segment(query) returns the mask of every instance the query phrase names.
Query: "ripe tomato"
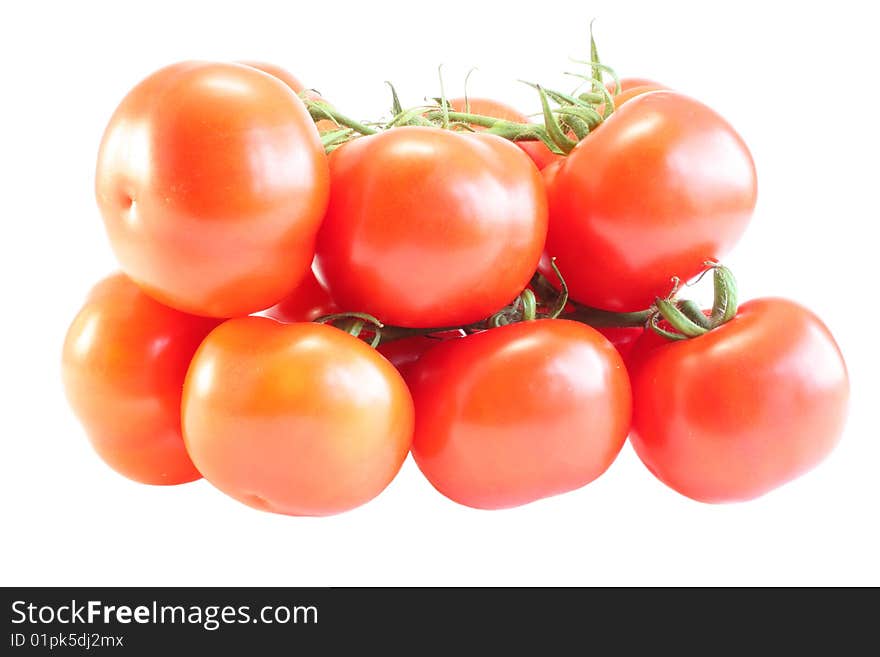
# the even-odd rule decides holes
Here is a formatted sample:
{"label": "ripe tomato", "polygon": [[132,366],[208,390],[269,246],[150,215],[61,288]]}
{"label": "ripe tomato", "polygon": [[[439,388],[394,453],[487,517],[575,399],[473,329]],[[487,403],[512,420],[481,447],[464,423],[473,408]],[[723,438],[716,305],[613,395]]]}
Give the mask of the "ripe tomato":
{"label": "ripe tomato", "polygon": [[[669,89],[666,86],[652,80],[646,78],[632,77],[625,77],[619,79],[620,87],[620,95],[632,89],[640,87],[652,87],[658,90],[663,89]],[[610,94],[614,95],[615,91],[615,85],[613,81],[609,81],[604,85]]]}
{"label": "ripe tomato", "polygon": [[369,345],[334,327],[314,323],[282,324],[264,317],[247,317],[226,321],[207,337],[193,359],[184,387],[182,410],[184,440],[194,463],[210,483],[234,498],[255,508],[290,515],[326,515],[341,512],[365,503],[380,493],[394,477],[409,451],[413,427],[413,405],[407,387],[393,366]]}
{"label": "ripe tomato", "polygon": [[427,350],[445,340],[461,338],[462,334],[456,331],[450,331],[429,336],[419,335],[398,339],[380,344],[377,349],[400,373],[404,380],[408,380],[414,365]]}
{"label": "ripe tomato", "polygon": [[62,371],[65,390],[72,408],[82,423],[95,450],[108,465],[128,478],[147,484],[178,484],[201,478],[184,448],[180,426],[180,406],[183,381],[192,356],[202,340],[217,324],[217,320],[189,315],[163,306],[146,295],[124,275],[118,274],[104,280],[94,287],[68,331],[63,348]]}
{"label": "ripe tomato", "polygon": [[[240,61],[239,63],[262,71],[279,79],[283,82],[297,94],[313,100],[323,100],[322,96],[314,90],[308,89],[305,86],[300,80],[284,68],[270,63],[251,61]],[[334,121],[323,119],[316,122],[315,125],[320,133],[339,129],[339,127]]]}
{"label": "ripe tomato", "polygon": [[316,263],[339,307],[373,314],[385,323],[411,327],[454,326],[481,320],[510,302],[528,283],[537,265],[546,235],[546,197],[538,170],[520,150],[500,137],[483,134],[462,134],[431,127],[403,127],[349,142],[330,154],[332,186],[330,204],[318,238]]}
{"label": "ripe tomato", "polygon": [[603,327],[595,329],[609,340],[621,356],[624,362],[628,362],[629,355],[636,343],[646,330],[642,327]]}
{"label": "ripe tomato", "polygon": [[286,84],[291,89],[298,94],[306,89],[305,85],[295,76],[285,69],[277,65],[265,62],[245,60],[236,63],[251,67],[273,76]]}
{"label": "ripe tomato", "polygon": [[314,241],[328,197],[328,167],[316,128],[301,101],[280,81],[245,65],[186,62],[163,68],[137,85],[121,102],[105,131],[98,158],[95,190],[111,243],[124,271],[150,295],[169,306],[195,314],[222,317],[246,314],[266,308],[290,293],[307,272],[312,259]]}
{"label": "ripe tomato", "polygon": [[328,292],[317,279],[314,273],[310,270],[294,291],[282,301],[262,313],[266,316],[284,323],[309,322],[323,316],[338,312],[338,308]]}
{"label": "ripe tomato", "polygon": [[634,405],[632,443],[639,456],[659,479],[682,494],[703,502],[733,502],[757,497],[813,468],[830,452],[839,439],[845,420],[849,389],[847,372],[841,353],[825,325],[808,310],[786,299],[764,298],[743,303],[734,319],[700,337],[672,342],[659,339],[649,330],[636,345],[628,362],[632,378]]}
{"label": "ripe tomato", "polygon": [[732,127],[711,109],[686,96],[670,91],[658,91],[631,99],[570,152],[552,177],[547,178],[550,222],[546,248],[566,278],[572,298],[588,305],[612,311],[634,311],[648,307],[657,296],[665,296],[670,290],[673,275],[687,281],[705,268],[704,262],[722,257],[736,242],[749,222],[756,200],[757,185],[754,165],[747,147]]}
{"label": "ripe tomato", "polygon": [[[529,123],[529,118],[514,108],[499,101],[485,98],[467,98],[461,97],[448,100],[454,111],[464,112],[468,109],[470,113],[497,118],[519,123]],[[538,168],[541,169],[564,156],[551,152],[545,144],[539,141],[519,141],[515,144],[527,153]],[[483,130],[478,126],[473,126],[477,130]]]}
{"label": "ripe tomato", "polygon": [[408,378],[416,409],[416,427],[412,452],[418,466],[438,491],[460,504],[489,509],[515,506],[584,486],[604,472],[618,455],[629,431],[631,406],[629,381],[621,358],[608,341],[590,327],[566,320],[542,320],[513,324],[435,346],[418,359]]}

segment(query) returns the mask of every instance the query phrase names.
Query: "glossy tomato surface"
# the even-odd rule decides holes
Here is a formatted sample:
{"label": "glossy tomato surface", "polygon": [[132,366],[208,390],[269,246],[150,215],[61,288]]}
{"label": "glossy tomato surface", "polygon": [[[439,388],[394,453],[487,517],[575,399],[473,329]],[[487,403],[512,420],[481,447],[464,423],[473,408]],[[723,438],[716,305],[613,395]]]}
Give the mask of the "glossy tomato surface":
{"label": "glossy tomato surface", "polygon": [[[285,69],[277,65],[270,63],[255,61],[243,61],[238,63],[240,63],[257,69],[275,77],[282,81],[292,90],[299,95],[314,100],[323,100],[322,96],[316,91],[308,88],[295,76]],[[340,128],[335,122],[325,119],[321,119],[315,123],[316,127],[320,133],[338,129]]]}
{"label": "glossy tomato surface", "polygon": [[555,257],[573,298],[582,303],[611,311],[633,311],[647,308],[657,296],[664,297],[672,287],[672,276],[687,280],[704,270],[706,261],[720,258],[732,248],[747,226],[756,202],[757,186],[754,164],[745,143],[729,124],[710,108],[684,95],[670,91],[656,91],[631,99],[571,151],[547,182],[551,217],[546,252]]}
{"label": "glossy tomato surface", "polygon": [[282,324],[265,317],[247,317],[226,321],[207,337],[194,358],[185,382],[182,412],[185,443],[194,463],[209,482],[230,496],[254,508],[290,515],[328,515],[354,508],[377,496],[395,476],[409,451],[413,428],[413,404],[407,387],[394,367],[369,345],[336,328],[315,323]]}
{"label": "glossy tomato surface", "polygon": [[304,322],[312,321],[320,317],[338,312],[339,310],[326,288],[318,281],[314,273],[310,270],[295,289],[283,300],[262,313],[266,316],[285,323]]}
{"label": "glossy tomato surface", "polygon": [[591,327],[564,320],[540,320],[514,324],[437,345],[422,355],[407,377],[416,407],[416,428],[412,453],[419,467],[437,490],[458,503],[488,509],[511,507],[578,488],[601,476],[619,453],[630,427],[631,401],[629,380],[621,358],[611,344]]}
{"label": "glossy tomato surface", "polygon": [[409,327],[455,326],[481,320],[506,305],[521,292],[531,278],[543,249],[547,225],[546,197],[539,171],[523,152],[502,138],[484,134],[461,134],[431,127],[404,127],[349,142],[330,154],[332,185],[329,208],[319,234],[316,263],[336,303],[347,310],[368,312],[386,323]]}
{"label": "glossy tomato surface", "polygon": [[766,298],[744,303],[733,320],[698,338],[669,342],[648,331],[635,346],[628,362],[632,378],[634,405],[632,443],[640,458],[659,479],[682,494],[704,502],[735,502],[757,497],[815,467],[838,443],[845,421],[849,392],[847,369],[838,347],[825,325],[812,312],[786,299]]}
{"label": "glossy tomato surface", "polygon": [[161,305],[145,294],[123,274],[117,274],[102,281],[94,287],[68,331],[63,348],[62,371],[66,395],[73,410],[82,423],[95,450],[108,465],[128,478],[147,484],[178,484],[201,478],[185,450],[181,434],[180,417],[181,392],[185,375],[191,359],[202,340],[217,324],[216,320],[188,315]]}
{"label": "glossy tomato surface", "polygon": [[328,166],[315,125],[299,98],[281,81],[245,65],[186,61],[161,69],[137,85],[123,100],[109,121],[99,150],[95,191],[110,241],[124,271],[149,294],[166,305],[194,314],[222,317],[242,315],[264,309],[290,293],[307,272],[313,256],[314,240],[328,200]]}

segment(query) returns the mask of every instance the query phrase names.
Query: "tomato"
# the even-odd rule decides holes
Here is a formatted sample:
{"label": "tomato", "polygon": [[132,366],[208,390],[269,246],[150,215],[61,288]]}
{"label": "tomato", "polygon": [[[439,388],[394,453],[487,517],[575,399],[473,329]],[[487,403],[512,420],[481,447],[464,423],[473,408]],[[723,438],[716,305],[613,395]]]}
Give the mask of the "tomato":
{"label": "tomato", "polygon": [[499,137],[480,133],[458,133],[433,127],[404,127],[350,141],[329,155],[332,182],[330,204],[318,238],[316,263],[336,303],[347,310],[368,312],[384,322],[409,327],[455,326],[481,320],[509,303],[528,284],[543,249],[547,223],[546,196],[539,172],[519,148]]}
{"label": "tomato", "polygon": [[[657,82],[646,78],[632,77],[619,78],[620,88],[620,94],[639,87],[652,87],[658,90],[669,88]],[[609,93],[615,95],[615,84],[612,80],[604,84]]]}
{"label": "tomato", "polygon": [[217,324],[216,320],[188,315],[161,305],[146,295],[124,275],[118,274],[107,278],[94,287],[68,331],[63,348],[62,369],[65,392],[72,408],[83,425],[94,448],[102,459],[116,471],[133,480],[149,484],[178,484],[201,478],[184,448],[180,425],[181,390],[189,363],[201,341]]}
{"label": "tomato", "polygon": [[[242,61],[237,63],[239,63],[262,71],[279,79],[283,82],[297,94],[312,100],[323,100],[322,96],[314,90],[308,89],[305,86],[300,80],[284,68],[270,63],[251,61]],[[318,130],[321,133],[339,129],[339,127],[334,121],[323,119],[315,123]]]}
{"label": "tomato", "polygon": [[674,275],[686,281],[704,270],[706,260],[716,260],[729,251],[746,228],[755,205],[757,186],[754,164],[745,143],[727,122],[707,106],[674,91],[657,91],[631,99],[570,152],[553,176],[546,179],[551,218],[546,247],[548,255],[554,256],[575,301],[610,311],[637,311],[670,292]]}
{"label": "tomato", "polygon": [[314,242],[328,197],[328,167],[318,133],[302,102],[279,80],[245,65],[187,62],[166,67],[146,78],[125,97],[110,120],[99,150],[96,179],[96,194],[112,246],[124,270],[150,295],[170,307],[195,314],[220,317],[243,315],[269,307],[290,293],[307,273],[312,259]]}
{"label": "tomato", "polygon": [[461,332],[445,332],[434,335],[417,335],[394,340],[380,344],[377,350],[396,367],[406,381],[409,377],[414,365],[424,352],[445,340],[462,338]]}
{"label": "tomato", "polygon": [[437,345],[420,357],[408,378],[416,409],[416,426],[412,452],[417,464],[435,488],[452,500],[473,507],[491,509],[515,506],[581,487],[602,474],[618,455],[630,427],[631,400],[629,381],[620,356],[606,339],[589,326],[565,320],[539,320],[513,324]]}
{"label": "tomato", "polygon": [[210,333],[194,357],[184,385],[182,412],[185,444],[195,464],[209,482],[228,495],[255,508],[290,515],[328,515],[357,507],[379,494],[395,476],[409,451],[413,427],[413,405],[407,387],[393,366],[369,345],[334,327],[312,323],[282,324],[265,317],[247,317],[229,320]]}
{"label": "tomato", "polygon": [[277,65],[265,62],[253,61],[240,61],[236,63],[251,67],[264,72],[282,81],[292,90],[298,94],[306,90],[305,85],[294,75],[285,69]]}
{"label": "tomato", "polygon": [[621,356],[625,363],[628,362],[629,355],[635,344],[646,330],[642,327],[602,327],[595,329],[609,340]]}
{"label": "tomato", "polygon": [[309,322],[323,316],[339,312],[339,309],[327,291],[317,279],[314,273],[310,270],[294,291],[285,299],[262,313],[266,316],[285,323],[302,322]]}
{"label": "tomato", "polygon": [[[455,111],[464,112],[468,109],[470,113],[502,119],[518,123],[526,123],[530,121],[528,117],[514,108],[499,101],[485,98],[461,98],[452,98],[448,102]],[[551,152],[545,144],[539,141],[519,141],[515,142],[533,161],[538,168],[541,169],[564,156]],[[483,130],[478,126],[473,126],[477,130]]]}
{"label": "tomato", "polygon": [[744,303],[732,320],[700,337],[679,341],[666,341],[647,330],[630,357],[634,404],[632,443],[639,457],[659,479],[683,495],[705,502],[734,502],[757,497],[813,468],[830,452],[839,439],[845,420],[849,390],[847,370],[838,346],[824,324],[808,310],[786,299],[766,298]]}

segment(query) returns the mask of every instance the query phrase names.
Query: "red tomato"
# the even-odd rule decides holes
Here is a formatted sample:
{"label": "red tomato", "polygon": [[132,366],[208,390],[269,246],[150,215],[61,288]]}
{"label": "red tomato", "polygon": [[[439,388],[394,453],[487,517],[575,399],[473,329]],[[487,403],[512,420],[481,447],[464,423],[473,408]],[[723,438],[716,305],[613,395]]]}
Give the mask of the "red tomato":
{"label": "red tomato", "polygon": [[[499,101],[485,98],[468,98],[466,103],[465,97],[451,99],[448,101],[455,111],[464,112],[468,107],[470,113],[497,118],[519,123],[526,123],[530,121],[528,117],[517,110]],[[520,141],[515,142],[533,161],[538,168],[541,169],[564,156],[553,153],[544,143],[538,141]],[[478,130],[483,130],[478,126],[473,127]]]}
{"label": "red tomato", "polygon": [[703,502],[729,502],[753,499],[817,466],[838,442],[845,420],[849,389],[847,372],[841,353],[825,325],[808,310],[786,299],[757,299],[742,305],[735,318],[701,337],[678,341],[665,341],[648,330],[634,348],[629,364],[632,377],[634,405],[632,443],[639,456],[659,479],[682,494]]}
{"label": "red tomato", "polygon": [[406,381],[407,380],[415,363],[429,349],[443,341],[462,337],[460,332],[447,332],[441,334],[429,336],[419,335],[398,339],[381,344],[377,349],[380,353],[394,365]]}
{"label": "red tomato", "polygon": [[148,294],[169,306],[195,314],[222,317],[247,314],[268,307],[291,292],[307,272],[312,259],[314,240],[328,200],[328,168],[318,133],[302,102],[280,81],[245,65],[186,62],[163,68],[136,86],[123,100],[108,124],[99,152],[96,180],[97,198],[112,245],[122,267]]}
{"label": "red tomato", "polygon": [[306,89],[305,85],[296,77],[292,73],[281,67],[270,63],[254,61],[240,61],[236,63],[248,66],[262,71],[277,78],[283,82],[291,89],[298,94]]}
{"label": "red tomato", "polygon": [[[620,78],[621,92],[614,96],[615,89],[613,81],[605,84],[606,88],[610,94],[614,97],[614,103],[615,111],[621,106],[633,98],[650,92],[670,89],[664,85],[644,78]],[[605,107],[604,103],[597,108],[600,113],[604,113]]]}
{"label": "red tomato", "polygon": [[619,109],[625,103],[638,96],[655,91],[666,90],[667,88],[662,86],[648,85],[644,85],[640,86],[637,86],[624,90],[619,94],[614,97],[615,110]]}
{"label": "red tomato", "polygon": [[309,322],[323,316],[339,312],[338,308],[326,289],[320,284],[314,273],[310,270],[294,291],[285,299],[262,313],[266,316],[284,323]]}
{"label": "red tomato", "polygon": [[[652,87],[657,90],[664,89],[669,89],[666,86],[652,80],[646,78],[632,77],[620,78],[620,95],[632,89],[640,87]],[[604,85],[610,94],[614,95],[615,91],[615,85],[613,81],[609,81]]]}
{"label": "red tomato", "polygon": [[62,369],[65,391],[72,408],[84,426],[94,448],[103,460],[116,471],[133,480],[149,484],[178,484],[201,478],[184,448],[180,426],[180,406],[183,381],[192,356],[203,339],[217,324],[216,320],[188,315],[161,305],[146,295],[124,275],[118,274],[107,278],[94,287],[68,331],[63,348]]}
{"label": "red tomato", "polygon": [[628,361],[629,355],[637,341],[646,330],[642,327],[603,327],[595,329],[613,344],[626,364]]}
{"label": "red tomato", "polygon": [[584,304],[612,311],[635,311],[648,307],[656,297],[669,293],[674,275],[686,281],[704,269],[706,260],[716,260],[728,252],[745,230],[755,205],[757,186],[754,164],[747,147],[732,127],[711,109],[686,96],[670,91],[658,91],[631,99],[584,140],[577,145],[559,167],[549,184],[550,224],[546,248],[566,278],[572,298]]}
{"label": "red tomato", "polygon": [[332,326],[311,323],[283,324],[261,316],[228,320],[209,335],[195,355],[184,385],[182,413],[185,443],[193,461],[208,481],[225,493],[254,508],[290,515],[328,515],[354,508],[377,496],[395,476],[409,451],[413,427],[413,405],[407,387],[393,366],[369,345]]}
{"label": "red tomato", "polygon": [[[276,65],[268,63],[252,61],[240,61],[239,63],[262,71],[279,79],[283,82],[296,93],[312,100],[323,100],[322,96],[314,90],[307,89],[299,79],[285,69]],[[334,121],[323,119],[315,123],[318,130],[321,133],[339,129],[339,127]]]}
{"label": "red tomato", "polygon": [[332,186],[330,204],[318,238],[316,264],[340,308],[370,313],[386,323],[410,327],[455,326],[481,320],[510,302],[527,285],[538,263],[546,233],[546,197],[539,172],[521,150],[499,137],[483,134],[462,134],[431,127],[404,127],[352,141],[330,153]]}
{"label": "red tomato", "polygon": [[435,346],[420,358],[408,378],[416,409],[416,427],[412,452],[418,466],[438,491],[457,502],[474,507],[491,509],[515,506],[581,487],[596,478],[610,466],[624,444],[630,425],[631,400],[628,376],[620,357],[609,342],[588,326],[564,320],[542,320],[513,324]]}

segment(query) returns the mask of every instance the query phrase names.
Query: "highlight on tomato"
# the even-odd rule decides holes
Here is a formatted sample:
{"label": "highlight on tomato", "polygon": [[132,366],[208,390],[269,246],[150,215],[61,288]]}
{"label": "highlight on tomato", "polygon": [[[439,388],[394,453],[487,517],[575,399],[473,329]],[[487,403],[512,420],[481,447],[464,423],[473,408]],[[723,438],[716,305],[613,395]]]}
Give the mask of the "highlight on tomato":
{"label": "highlight on tomato", "polygon": [[380,493],[395,476],[409,451],[413,429],[413,403],[405,383],[393,366],[368,344],[337,328],[317,323],[282,324],[266,317],[247,317],[228,320],[209,334],[193,358],[183,389],[182,416],[185,445],[194,463],[207,480],[224,493],[251,507],[282,514],[320,516],[342,512],[366,503]]}
{"label": "highlight on tomato", "polygon": [[289,294],[307,273],[313,257],[316,234],[327,203],[329,178],[326,157],[315,125],[301,100],[280,80],[246,65],[204,62],[182,62],[154,72],[129,92],[111,117],[100,146],[96,175],[96,196],[112,247],[124,271],[154,299],[184,312],[217,317],[245,315],[269,307]]}
{"label": "highlight on tomato", "polygon": [[757,188],[755,168],[749,149],[727,121],[702,103],[674,91],[654,91],[629,100],[572,150],[545,178],[551,214],[546,249],[565,277],[573,299],[590,306],[617,312],[641,310],[670,292],[674,276],[686,281],[701,272],[707,260],[716,260],[733,248],[748,224],[756,202]]}
{"label": "highlight on tomato", "polygon": [[458,326],[483,319],[514,299],[529,282],[542,252],[547,230],[546,196],[539,171],[524,153],[503,138],[482,133],[457,133],[439,128],[410,126],[356,139],[334,150],[329,157],[332,181],[330,203],[317,240],[316,264],[334,300],[343,308],[369,313],[385,323],[408,327]]}
{"label": "highlight on tomato", "polygon": [[420,357],[407,375],[417,414],[412,452],[418,466],[438,492],[461,504],[486,509],[513,507],[585,486],[604,472],[616,458],[629,432],[632,402],[628,377],[620,355],[606,339],[589,326],[566,320],[543,319],[512,324],[434,346]]}
{"label": "highlight on tomato", "polygon": [[192,357],[204,337],[218,324],[217,320],[189,315],[161,305],[145,294],[123,274],[115,274],[95,285],[67,332],[62,354],[62,376],[66,394],[73,411],[81,422],[95,451],[112,469],[133,480],[147,484],[170,485],[188,482],[201,477],[185,449],[181,433],[180,410],[183,382]]}
{"label": "highlight on tomato", "polygon": [[[632,379],[634,406],[631,440],[637,454],[655,476],[679,493],[703,502],[735,502],[756,498],[812,469],[830,453],[840,438],[845,422],[849,393],[848,373],[841,352],[827,327],[812,312],[792,301],[779,298],[760,298],[726,308],[729,319],[708,328],[693,312],[694,321],[681,327],[691,331],[692,338],[668,340],[647,330],[632,349],[628,362]],[[704,313],[709,320],[720,314],[716,311]]]}

